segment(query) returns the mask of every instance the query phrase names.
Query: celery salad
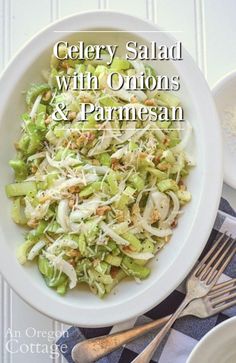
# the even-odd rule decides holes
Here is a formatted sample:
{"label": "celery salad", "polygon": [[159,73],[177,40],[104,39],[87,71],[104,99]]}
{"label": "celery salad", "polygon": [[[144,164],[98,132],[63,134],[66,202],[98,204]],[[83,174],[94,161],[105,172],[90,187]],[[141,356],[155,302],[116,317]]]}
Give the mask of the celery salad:
{"label": "celery salad", "polygon": [[[104,297],[123,279],[128,277],[139,282],[147,278],[152,271],[148,264],[169,240],[177,223],[182,206],[191,200],[191,193],[187,191],[184,179],[188,174],[193,163],[185,149],[191,133],[191,127],[188,122],[156,121],[121,121],[97,122],[91,114],[86,121],[81,121],[80,114],[81,102],[88,102],[101,106],[134,104],[136,108],[142,105],[164,105],[169,108],[179,103],[175,95],[161,91],[123,91],[111,92],[103,86],[98,90],[87,91],[59,90],[55,77],[59,74],[67,76],[75,72],[89,72],[103,78],[111,71],[137,76],[141,68],[147,75],[155,72],[152,68],[139,62],[131,63],[121,58],[115,58],[110,66],[92,61],[58,61],[52,55],[50,71],[44,73],[45,83],[36,83],[31,85],[26,93],[27,112],[22,115],[21,135],[16,144],[16,157],[9,163],[14,172],[14,182],[6,186],[7,196],[13,199],[12,218],[15,223],[26,227],[24,240],[17,250],[17,258],[22,265],[34,261],[48,286],[63,296],[70,289],[79,288],[81,283],[87,284],[92,292],[100,297]],[[65,101],[69,110],[69,121],[55,121],[51,118],[57,104],[61,100]]]}

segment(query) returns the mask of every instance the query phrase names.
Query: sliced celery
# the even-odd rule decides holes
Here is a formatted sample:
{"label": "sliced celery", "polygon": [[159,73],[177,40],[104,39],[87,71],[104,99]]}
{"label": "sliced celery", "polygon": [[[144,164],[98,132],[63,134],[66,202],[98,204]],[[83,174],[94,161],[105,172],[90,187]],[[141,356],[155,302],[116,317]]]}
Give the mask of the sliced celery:
{"label": "sliced celery", "polygon": [[6,193],[8,197],[14,197],[26,195],[30,193],[36,193],[37,191],[36,183],[32,181],[27,182],[15,183],[6,185]]}

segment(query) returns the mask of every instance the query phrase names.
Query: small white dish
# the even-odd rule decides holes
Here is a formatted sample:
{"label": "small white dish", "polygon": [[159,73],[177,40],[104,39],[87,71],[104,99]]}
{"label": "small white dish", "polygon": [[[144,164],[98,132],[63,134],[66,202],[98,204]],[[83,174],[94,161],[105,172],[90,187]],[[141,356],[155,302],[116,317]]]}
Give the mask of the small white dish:
{"label": "small white dish", "polygon": [[[221,121],[223,138],[223,148],[224,170],[224,181],[230,186],[236,190],[236,170],[235,166],[236,160],[236,71],[234,71],[229,73],[217,82],[213,89],[213,94],[219,115]],[[230,125],[232,128],[232,122],[234,122],[234,128],[230,130]]]}
{"label": "small white dish", "polygon": [[193,350],[186,363],[224,363],[236,363],[236,346],[235,342],[236,322],[236,316],[220,324],[213,329],[207,334],[200,341]]}

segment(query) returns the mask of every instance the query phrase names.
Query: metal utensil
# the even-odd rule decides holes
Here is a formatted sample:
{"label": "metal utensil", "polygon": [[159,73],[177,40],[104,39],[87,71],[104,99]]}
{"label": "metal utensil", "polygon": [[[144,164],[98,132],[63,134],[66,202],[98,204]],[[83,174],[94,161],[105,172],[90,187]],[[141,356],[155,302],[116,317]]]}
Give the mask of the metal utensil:
{"label": "metal utensil", "polygon": [[189,303],[194,299],[205,296],[215,284],[219,277],[230,261],[236,250],[235,244],[235,240],[223,233],[220,237],[198,265],[187,279],[186,288],[186,295],[183,301],[178,308],[165,325],[151,342],[131,363],[149,363],[154,353],[169,330],[175,321]]}

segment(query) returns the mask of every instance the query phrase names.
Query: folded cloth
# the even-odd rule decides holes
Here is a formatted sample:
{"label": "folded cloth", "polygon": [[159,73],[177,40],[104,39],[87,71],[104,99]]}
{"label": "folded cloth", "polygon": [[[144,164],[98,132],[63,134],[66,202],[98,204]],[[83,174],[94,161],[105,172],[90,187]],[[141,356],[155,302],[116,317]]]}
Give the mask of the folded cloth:
{"label": "folded cloth", "polygon": [[[185,363],[189,354],[200,339],[210,330],[216,325],[232,316],[236,316],[236,306],[235,306],[215,316],[205,319],[201,319],[190,316],[185,317],[177,321],[173,326],[169,334],[162,343],[154,355],[151,363]],[[112,327],[96,329],[92,329],[72,327],[58,340],[57,344],[62,353],[69,363],[73,363],[71,356],[71,351],[75,344],[85,339],[107,334],[137,325],[143,324],[159,318],[174,312],[184,298],[184,289],[185,283],[183,282],[171,295],[160,304],[140,317],[124,324],[119,324]],[[98,361],[100,363],[129,363],[139,354],[154,337],[157,332],[154,331],[128,344]],[[232,234],[232,237],[236,237],[236,212],[232,209],[227,201],[222,198],[216,220],[212,231],[204,251],[207,251],[215,239],[218,233],[223,233],[226,231]],[[221,280],[236,277],[236,255],[223,273]]]}

